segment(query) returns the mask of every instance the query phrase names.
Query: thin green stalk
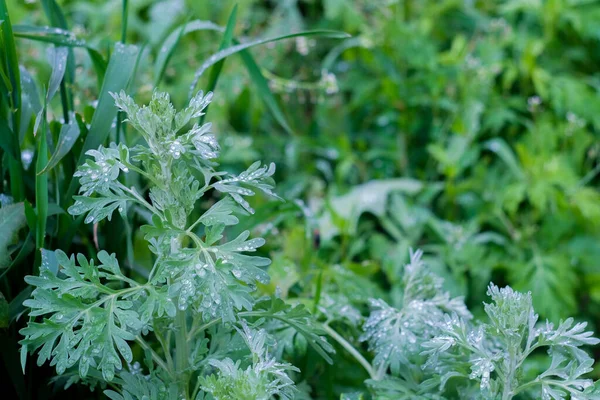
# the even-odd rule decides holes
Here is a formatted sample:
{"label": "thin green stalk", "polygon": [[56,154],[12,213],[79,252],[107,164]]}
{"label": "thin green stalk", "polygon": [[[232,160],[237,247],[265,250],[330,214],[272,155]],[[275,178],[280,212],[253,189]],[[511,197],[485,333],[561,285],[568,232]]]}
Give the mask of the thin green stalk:
{"label": "thin green stalk", "polygon": [[198,327],[191,329],[189,333],[188,334],[188,340],[192,340],[193,338],[197,333],[205,330],[212,326],[213,326],[221,322],[222,321],[221,317],[213,320]]}
{"label": "thin green stalk", "polygon": [[166,360],[169,370],[174,371],[174,364],[173,359],[171,355],[170,348],[170,344],[167,336],[167,339],[163,338],[163,337],[160,331],[155,327],[154,328],[155,335],[161,346],[165,355]]}
{"label": "thin green stalk", "polygon": [[368,373],[371,379],[376,380],[380,380],[381,378],[378,373],[374,370],[372,366],[360,353],[357,349],[356,349],[347,341],[327,324],[323,324],[322,326],[326,333],[337,342],[361,364]]}
{"label": "thin green stalk", "polygon": [[174,375],[173,372],[166,363],[151,347],[144,339],[139,336],[138,335],[135,339],[138,344],[144,349],[150,352],[152,356],[152,358],[164,371],[168,373],[171,378],[174,379]]}
{"label": "thin green stalk", "polygon": [[[185,374],[188,368],[188,357],[189,353],[188,344],[187,322],[186,317],[186,310],[178,310],[175,318],[176,334],[175,338],[176,352],[176,365],[178,374]],[[181,379],[181,390],[188,399],[188,379]]]}
{"label": "thin green stalk", "polygon": [[39,132],[36,168],[36,181],[35,185],[36,189],[35,197],[36,201],[37,223],[36,228],[36,248],[40,249],[44,247],[44,242],[46,231],[48,208],[48,172],[40,173],[48,163],[48,150],[46,134],[46,118],[45,114],[46,110],[44,108],[43,113],[43,121]]}

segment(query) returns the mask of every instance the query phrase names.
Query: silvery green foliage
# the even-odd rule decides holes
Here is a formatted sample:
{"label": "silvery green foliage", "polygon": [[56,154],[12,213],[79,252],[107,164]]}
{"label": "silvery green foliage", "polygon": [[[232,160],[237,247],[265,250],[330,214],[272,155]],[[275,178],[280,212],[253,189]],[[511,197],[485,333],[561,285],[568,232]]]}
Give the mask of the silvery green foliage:
{"label": "silvery green foliage", "polygon": [[219,371],[218,375],[212,375],[201,380],[202,389],[219,399],[235,400],[245,398],[261,400],[267,400],[276,394],[282,399],[294,399],[295,390],[294,383],[288,376],[288,371],[300,371],[288,363],[278,362],[275,358],[269,355],[267,341],[272,340],[264,329],[256,330],[249,328],[246,323],[242,322],[242,329],[237,329],[250,350],[252,357],[251,363],[246,368],[242,368],[240,359],[236,362],[229,358],[219,360],[215,359],[210,361],[211,365]]}
{"label": "silvery green foliage", "polygon": [[[45,259],[39,276],[27,276],[26,281],[34,287],[32,298],[23,303],[30,308],[31,322],[20,332],[26,337],[21,341],[23,353],[38,351],[38,365],[50,361],[59,374],[68,373],[87,383],[109,382],[117,389],[104,392],[114,400],[144,399],[227,399],[229,389],[248,394],[248,399],[293,398],[295,387],[287,373],[296,369],[274,357],[282,354],[278,340],[281,330],[293,331],[325,357],[332,350],[303,306],[289,306],[279,298],[256,299],[253,292],[258,282],[265,283],[270,279],[264,269],[271,261],[267,258],[250,255],[264,244],[263,238],[251,238],[247,230],[231,240],[225,240],[226,227],[239,223],[239,217],[254,212],[247,199],[258,190],[272,197],[274,165],[262,166],[259,161],[237,176],[218,169],[219,145],[208,124],[184,130],[191,120],[200,117],[212,98],[212,93],[196,95],[185,110],[176,112],[166,93],[155,93],[148,106],[138,106],[125,92],[114,96],[117,107],[127,115],[127,120],[142,136],[147,145],[130,148],[122,144],[87,152],[90,157],[76,172],[81,184],[80,194],[68,211],[73,215],[85,215],[85,223],[97,223],[106,218],[110,219],[115,210],[126,216],[128,207],[145,208],[152,216],[152,223],[141,228],[156,260],[146,282],[138,282],[124,275],[115,256],[102,251],[97,254],[98,264],[80,254],[75,257],[56,250],[54,268],[48,268],[49,259]],[[133,187],[127,187],[119,177],[132,171],[142,175],[151,185],[147,197]],[[221,194],[222,198],[192,220],[198,201],[209,191]],[[145,359],[136,361],[131,346],[135,340],[145,353]]]}
{"label": "silvery green foliage", "polygon": [[447,315],[456,314],[467,320],[471,318],[470,314],[461,298],[451,298],[450,294],[442,290],[442,279],[428,272],[421,258],[423,252],[419,250],[410,254],[410,263],[406,265],[403,282],[404,288],[402,304],[399,310],[388,305],[385,301],[378,299],[371,299],[371,314],[363,326],[364,332],[360,340],[368,341],[370,349],[375,353],[373,364],[380,371],[391,370],[392,374],[397,374],[403,369],[409,368],[414,370],[413,373],[420,374],[419,368],[415,367],[423,357],[420,355],[422,343],[439,335],[440,330],[435,322],[441,320]]}
{"label": "silvery green foliage", "polygon": [[[487,293],[493,302],[484,305],[487,321],[473,322],[460,299],[451,299],[441,289],[441,281],[432,274],[425,272],[419,252],[412,254],[410,263],[405,270],[405,299],[402,309],[397,310],[380,301],[374,301],[372,314],[365,324],[364,339],[368,340],[371,348],[375,353],[374,365],[390,375],[368,381],[369,385],[378,398],[414,399],[419,398],[441,399],[464,398],[502,400],[517,398],[552,400],[569,399],[588,400],[600,398],[600,392],[585,374],[592,371],[593,359],[580,347],[597,345],[600,341],[585,330],[587,323],[575,323],[572,317],[555,326],[548,322],[540,324],[533,308],[531,294],[518,293],[509,287],[501,288],[491,284]],[[535,354],[544,354],[544,350],[548,356],[547,369],[536,376],[530,377],[526,374],[528,358]],[[447,299],[441,308],[436,299]]]}

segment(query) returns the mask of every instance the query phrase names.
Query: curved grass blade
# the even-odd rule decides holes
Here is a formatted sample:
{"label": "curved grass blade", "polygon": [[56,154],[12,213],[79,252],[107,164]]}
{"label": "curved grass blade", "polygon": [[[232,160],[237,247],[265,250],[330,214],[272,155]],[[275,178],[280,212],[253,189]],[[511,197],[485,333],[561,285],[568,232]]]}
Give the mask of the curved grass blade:
{"label": "curved grass blade", "polygon": [[82,39],[77,39],[75,35],[70,31],[58,28],[42,27],[23,25],[14,25],[15,37],[42,42],[51,43],[57,46],[72,47],[80,47],[86,49],[96,72],[98,79],[99,87],[101,87],[106,70],[107,64],[100,52],[94,48],[90,46]]}
{"label": "curved grass blade", "polygon": [[59,162],[69,153],[80,134],[80,130],[77,122],[74,121],[69,124],[63,125],[60,132],[58,142],[55,150],[47,164],[39,173],[39,174],[48,172],[58,165]]}
{"label": "curved grass blade", "polygon": [[67,68],[68,48],[64,47],[49,48],[49,61],[52,67],[52,71],[48,86],[48,89],[46,97],[46,101],[47,103],[51,101],[56,93],[62,81],[65,74]]}
{"label": "curved grass blade", "polygon": [[[28,128],[33,115],[38,115],[42,107],[39,92],[35,82],[29,71],[22,66],[20,66],[22,101],[22,111],[21,116],[20,131],[18,135],[20,144],[23,140],[26,132]],[[17,145],[17,152],[19,148]]]}
{"label": "curved grass blade", "polygon": [[274,95],[269,87],[268,82],[262,73],[258,65],[251,54],[248,50],[243,50],[239,53],[252,81],[256,85],[259,95],[276,120],[289,134],[293,134],[293,131],[289,125]]}
{"label": "curved grass blade", "polygon": [[245,43],[238,44],[218,52],[209,57],[198,69],[195,74],[194,79],[190,87],[188,97],[192,97],[193,93],[202,74],[210,67],[225,58],[246,49],[259,45],[291,38],[300,37],[319,36],[333,38],[344,38],[351,37],[347,34],[339,31],[323,30],[315,30],[313,31],[307,31],[273,37],[255,40]]}
{"label": "curved grass blade", "polygon": [[[75,79],[75,57],[72,49],[69,47],[67,51],[68,55],[66,65],[66,73],[63,79],[60,83],[63,112],[64,119],[68,124],[69,112],[74,110],[73,95],[71,87]],[[41,0],[45,13],[52,26],[54,26],[68,31],[68,27],[66,19],[60,7],[55,0]]]}
{"label": "curved grass blade", "polygon": [[368,42],[362,37],[353,37],[343,42],[334,48],[327,54],[323,60],[322,65],[322,69],[329,71],[332,69],[334,63],[341,54],[345,51],[352,48],[361,47],[368,48]]}
{"label": "curved grass blade", "polygon": [[196,20],[187,22],[173,31],[166,39],[161,47],[154,66],[154,74],[155,78],[154,82],[154,86],[158,86],[163,76],[169,61],[173,54],[175,49],[183,35],[196,31],[203,30],[207,30],[223,32],[224,28],[210,21]]}
{"label": "curved grass blade", "polygon": [[[223,50],[230,46],[232,41],[233,36],[233,32],[235,27],[237,15],[237,5],[235,5],[228,19],[227,25],[220,45],[219,50]],[[225,59],[218,62],[212,67],[207,88],[207,92],[213,92],[216,86],[225,61]],[[200,118],[200,124],[203,124],[206,113],[209,106],[208,105],[205,111]]]}
{"label": "curved grass blade", "polygon": [[483,146],[498,155],[516,177],[522,179],[524,178],[524,173],[517,158],[514,153],[510,147],[503,139],[499,138],[494,138],[484,143]]}
{"label": "curved grass blade", "polygon": [[14,33],[15,37],[23,38],[43,42],[53,43],[58,46],[77,47],[86,47],[87,45],[85,41],[81,39],[77,39],[73,33],[67,30],[59,28],[45,27],[26,25],[14,25]]}

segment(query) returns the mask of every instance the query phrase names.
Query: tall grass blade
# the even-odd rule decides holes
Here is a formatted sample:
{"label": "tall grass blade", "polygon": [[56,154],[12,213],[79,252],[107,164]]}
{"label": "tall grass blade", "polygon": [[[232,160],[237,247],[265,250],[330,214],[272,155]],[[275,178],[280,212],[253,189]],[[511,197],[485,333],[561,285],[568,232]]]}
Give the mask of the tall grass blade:
{"label": "tall grass blade", "polygon": [[[110,132],[111,127],[116,116],[117,111],[109,92],[118,92],[126,88],[133,74],[138,56],[139,48],[133,45],[124,45],[120,43],[116,43],[113,53],[107,68],[105,77],[99,97],[97,107],[95,111],[90,125],[90,129],[78,158],[78,166],[84,161],[86,151],[94,149],[103,144]],[[70,184],[67,192],[63,198],[63,204],[69,201],[77,188],[77,180],[73,179]]]}
{"label": "tall grass blade", "polygon": [[313,31],[307,31],[273,37],[255,40],[245,43],[238,44],[218,52],[209,57],[197,70],[189,90],[189,97],[191,98],[196,87],[199,79],[204,72],[210,67],[225,58],[241,51],[255,46],[277,41],[298,37],[304,37],[317,36],[333,38],[344,38],[351,37],[347,34],[339,31],[323,30],[315,30]]}
{"label": "tall grass blade", "polygon": [[210,21],[196,20],[184,23],[181,27],[176,28],[165,40],[157,56],[154,66],[154,86],[158,86],[163,77],[168,64],[182,36],[188,33],[201,30],[207,30],[223,32],[224,28]]}
{"label": "tall grass blade", "polygon": [[35,186],[36,212],[37,216],[36,227],[36,248],[43,249],[47,223],[48,205],[48,177],[46,173],[40,173],[48,163],[47,127],[46,112],[46,105],[42,112],[42,125],[37,138],[37,147],[36,176]]}
{"label": "tall grass blade", "polygon": [[[231,44],[237,18],[237,5],[235,5],[229,16],[226,28],[220,45],[219,50],[223,50],[229,47]],[[224,65],[225,59],[218,62],[212,67],[207,88],[207,92],[214,91],[218,81],[221,72]],[[200,118],[200,124],[202,124],[206,115],[206,111]]]}
{"label": "tall grass blade", "polygon": [[[75,78],[75,59],[73,50],[69,47],[68,52],[68,57],[66,63],[66,74],[63,81],[60,82],[61,88],[61,98],[64,118],[68,123],[69,112],[74,109],[72,89],[71,88]],[[41,2],[46,15],[52,26],[67,30],[69,30],[65,16],[60,7],[55,0],[42,0]]]}
{"label": "tall grass blade", "polygon": [[58,165],[61,160],[70,152],[80,134],[80,131],[78,123],[74,121],[68,124],[64,124],[61,129],[56,147],[48,163],[39,173],[44,173],[48,172]]}
{"label": "tall grass blade", "polygon": [[263,75],[258,65],[251,54],[248,50],[241,50],[240,55],[245,67],[252,81],[256,86],[258,93],[269,110],[275,119],[289,134],[293,134],[293,130],[289,125],[274,95],[269,87],[267,79]]}
{"label": "tall grass blade", "polygon": [[51,43],[57,46],[74,47],[81,47],[86,49],[94,67],[98,80],[98,87],[101,87],[106,70],[107,64],[100,52],[94,48],[87,44],[85,40],[79,39],[70,31],[58,28],[41,27],[26,25],[14,25],[14,31],[15,37],[42,42]]}
{"label": "tall grass blade", "polygon": [[21,107],[22,107],[20,130],[18,134],[19,139],[19,143],[23,141],[26,132],[29,126],[32,116],[38,114],[42,108],[42,104],[40,100],[40,95],[36,84],[32,76],[27,69],[22,66],[20,68],[21,81],[22,101]]}
{"label": "tall grass blade", "polygon": [[67,68],[68,48],[64,47],[58,47],[49,49],[50,64],[52,65],[52,71],[48,86],[48,91],[46,97],[46,102],[48,103],[52,100],[58,89],[62,81],[65,74]]}
{"label": "tall grass blade", "polygon": [[122,26],[121,39],[121,43],[125,44],[126,42],[127,29],[128,21],[128,0],[123,0],[122,7]]}
{"label": "tall grass blade", "polygon": [[[3,52],[4,54],[2,67],[9,80],[12,89],[10,93],[7,93],[11,109],[12,119],[12,134],[17,136],[20,131],[21,107],[21,92],[20,73],[12,27],[5,0],[0,0],[0,18],[3,22],[0,28],[2,34]],[[25,197],[25,188],[23,180],[23,168],[20,159],[9,158],[9,163],[11,194],[16,201],[22,201]],[[13,138],[12,144],[18,144],[18,138]],[[21,153],[19,148],[18,153]]]}

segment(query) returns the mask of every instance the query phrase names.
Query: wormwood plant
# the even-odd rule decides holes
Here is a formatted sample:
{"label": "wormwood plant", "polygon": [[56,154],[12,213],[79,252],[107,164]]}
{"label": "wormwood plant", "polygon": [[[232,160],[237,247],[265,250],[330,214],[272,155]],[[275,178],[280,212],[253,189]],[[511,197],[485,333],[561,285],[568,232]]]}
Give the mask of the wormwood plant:
{"label": "wormwood plant", "polygon": [[[198,93],[182,111],[176,112],[167,93],[155,93],[149,105],[140,107],[125,92],[113,96],[119,109],[127,114],[127,120],[145,139],[146,145],[129,148],[125,144],[89,151],[90,158],[75,172],[81,183],[80,194],[68,211],[73,215],[86,215],[85,223],[97,223],[117,211],[122,215],[134,204],[151,213],[151,224],[141,227],[156,261],[146,281],[139,282],[125,275],[113,254],[102,251],[97,254],[97,263],[81,254],[69,257],[61,251],[46,253],[39,276],[27,276],[26,281],[35,288],[25,305],[30,308],[30,322],[21,332],[25,337],[21,342],[24,365],[26,353],[38,351],[38,365],[49,361],[59,374],[68,374],[71,382],[80,380],[92,386],[111,387],[103,392],[113,400],[134,399],[247,399],[292,398],[296,389],[290,375],[298,369],[274,356],[283,354],[289,340],[304,340],[326,359],[331,348],[303,306],[289,306],[278,298],[256,298],[253,293],[257,283],[266,283],[270,278],[263,268],[271,262],[266,258],[248,255],[264,244],[263,238],[249,238],[249,231],[228,239],[226,227],[238,224],[238,216],[254,212],[246,198],[254,195],[257,190],[274,197],[272,176],[276,166],[256,162],[237,176],[218,169],[219,146],[209,123],[183,130],[190,121],[199,118],[212,99],[212,93]],[[119,178],[133,170],[149,181],[149,200],[133,187],[126,187]],[[196,219],[191,218],[197,204],[210,190],[223,196]]]}
{"label": "wormwood plant", "polygon": [[[587,323],[574,323],[572,317],[555,326],[548,322],[538,325],[538,316],[532,307],[532,295],[519,293],[508,287],[500,288],[491,283],[487,292],[493,302],[484,305],[487,320],[474,322],[461,298],[452,298],[442,287],[442,280],[427,270],[421,259],[422,251],[413,252],[404,274],[404,296],[399,310],[380,300],[373,300],[371,314],[364,325],[362,340],[367,341],[375,356],[373,363],[375,370],[368,382],[376,398],[383,399],[537,399],[550,400],[569,399],[588,400],[600,398],[600,393],[592,380],[583,376],[592,371],[593,360],[580,346],[599,344],[600,340],[592,337],[592,332],[585,331]],[[532,376],[526,369],[535,354],[543,354],[544,349],[547,354],[542,374]]]}

